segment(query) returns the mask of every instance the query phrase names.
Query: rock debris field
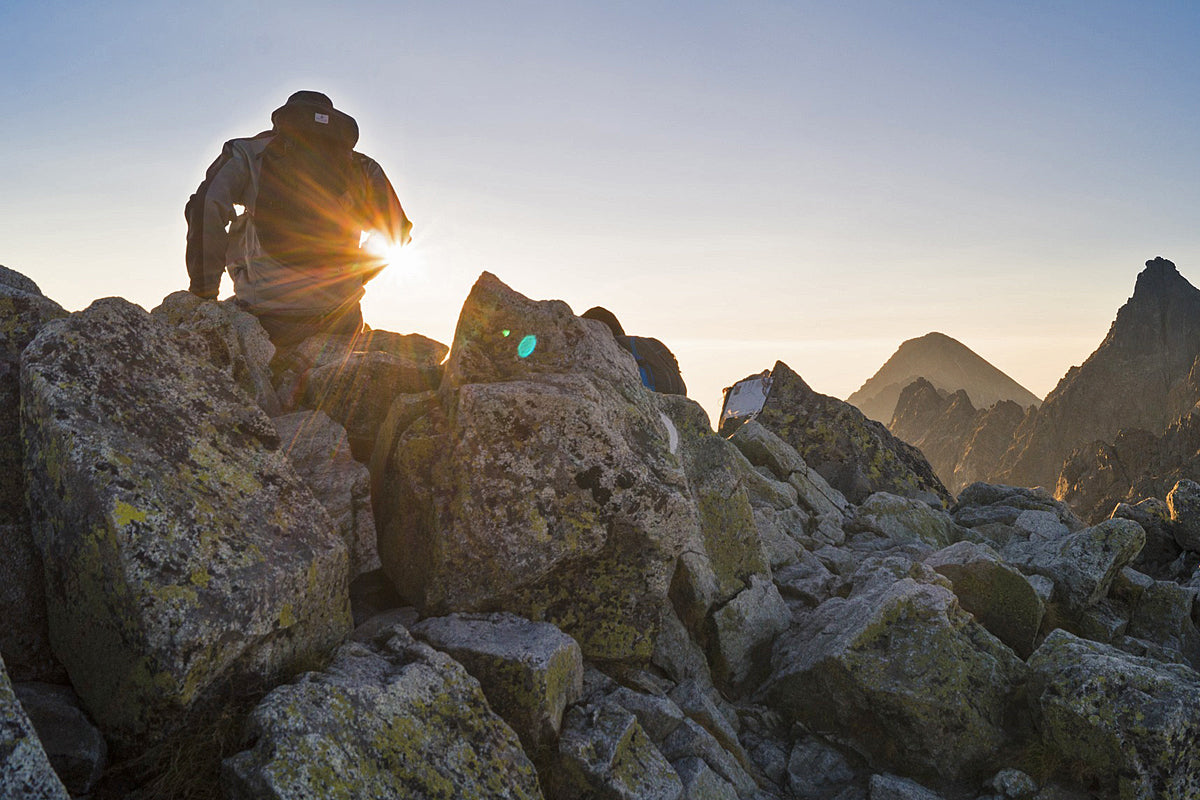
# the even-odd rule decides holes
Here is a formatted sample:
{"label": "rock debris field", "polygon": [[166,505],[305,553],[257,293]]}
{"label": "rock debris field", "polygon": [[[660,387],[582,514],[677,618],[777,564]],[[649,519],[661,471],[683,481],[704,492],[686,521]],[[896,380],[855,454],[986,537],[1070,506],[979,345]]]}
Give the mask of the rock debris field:
{"label": "rock debris field", "polygon": [[602,324],[578,318],[564,302],[528,300],[485,272],[467,298],[450,348],[422,336],[370,331],[358,337],[321,336],[277,352],[255,319],[233,305],[176,292],[151,312],[114,297],[69,315],[22,274],[0,270],[0,798],[496,798],[698,800],[1051,800],[1200,797],[1200,633],[1195,625],[1200,541],[1200,486],[1186,479],[1091,526],[1043,489],[973,482],[953,498],[918,451],[841,401],[815,393],[783,363],[775,365],[772,392],[758,417],[717,434],[696,402],[643,389],[635,364]]}

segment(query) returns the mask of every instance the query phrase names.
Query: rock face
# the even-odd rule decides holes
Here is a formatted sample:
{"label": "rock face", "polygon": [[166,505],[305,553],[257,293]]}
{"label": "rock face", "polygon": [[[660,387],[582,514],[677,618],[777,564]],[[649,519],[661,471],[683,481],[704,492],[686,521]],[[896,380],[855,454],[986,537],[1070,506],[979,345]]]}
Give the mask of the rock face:
{"label": "rock face", "polygon": [[676,557],[698,524],[673,443],[672,425],[641,386],[635,366],[602,324],[578,319],[563,302],[531,302],[485,272],[465,302],[436,407],[385,444],[386,455],[374,460],[380,557],[401,595],[429,612],[506,610],[531,619],[551,621],[576,639],[587,656],[598,659],[649,660]]}
{"label": "rock face", "polygon": [[1146,263],[1146,268],[1137,278],[1134,293],[1118,313],[1105,340],[1081,366],[1072,368],[1045,400],[1039,410],[1022,424],[1010,449],[993,478],[1016,485],[1054,487],[1064,460],[1077,448],[1098,440],[1111,442],[1121,429],[1141,429],[1157,435],[1196,402],[1187,390],[1188,378],[1200,349],[1200,292],[1178,273],[1173,263],[1158,257]]}
{"label": "rock face", "polygon": [[26,486],[20,430],[19,362],[21,352],[48,321],[62,317],[67,313],[58,304],[43,296],[35,283],[19,273],[0,267],[0,652],[12,677],[17,680],[58,679],[62,672],[49,648],[41,560],[31,538],[26,500]]}
{"label": "rock face", "polygon": [[303,675],[297,682],[274,689],[251,715],[247,733],[254,746],[226,760],[221,780],[229,800],[295,799],[318,797],[421,797],[450,799],[468,797],[541,799],[537,776],[512,730],[491,711],[478,685],[456,661],[416,641],[400,626],[363,641],[352,641],[341,647],[327,671]]}
{"label": "rock face", "polygon": [[1011,444],[1014,433],[1026,416],[1026,410],[1015,402],[1007,400],[977,410],[964,389],[947,395],[922,377],[903,389],[888,428],[896,437],[915,446],[922,452],[941,481],[954,495],[969,484],[988,478]]}
{"label": "rock face", "polygon": [[329,519],[279,450],[279,437],[265,415],[218,369],[205,362],[190,338],[123,300],[109,299],[46,327],[22,354],[22,414],[34,538],[45,567],[50,640],[82,701],[113,744],[134,749],[182,725],[197,704],[243,676],[274,676],[297,658],[333,645],[349,628],[346,548],[332,530]]}
{"label": "rock face", "polygon": [[804,461],[851,502],[858,503],[874,492],[880,491],[937,502],[950,502],[949,494],[920,452],[912,446],[897,439],[880,423],[867,419],[858,409],[837,399],[816,393],[784,363],[778,361],[771,373],[771,390],[755,420],[795,448]]}
{"label": "rock face", "polygon": [[1013,402],[1023,408],[1040,405],[1040,399],[961,343],[945,334],[935,332],[904,342],[876,373],[846,401],[857,407],[869,418],[888,425],[898,408],[898,401],[904,389],[920,377],[936,389],[951,395],[962,390],[975,408],[987,408],[1001,401]]}

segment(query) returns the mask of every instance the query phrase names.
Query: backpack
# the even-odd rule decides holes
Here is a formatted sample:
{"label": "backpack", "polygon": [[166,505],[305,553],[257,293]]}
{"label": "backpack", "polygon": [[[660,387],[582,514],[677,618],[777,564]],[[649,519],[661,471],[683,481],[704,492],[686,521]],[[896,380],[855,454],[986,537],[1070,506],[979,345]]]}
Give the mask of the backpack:
{"label": "backpack", "polygon": [[655,392],[671,394],[686,395],[686,386],[681,376],[680,370],[676,359],[669,349],[658,339],[632,336],[626,336],[629,350],[635,358],[642,380],[643,385]]}
{"label": "backpack", "polygon": [[317,113],[307,108],[285,106],[273,117],[277,133],[263,151],[256,199],[251,211],[260,245],[275,260],[292,267],[309,270],[343,265],[358,258],[361,223],[356,209],[360,204],[361,182],[355,180],[353,146],[357,139],[357,127],[350,118]]}

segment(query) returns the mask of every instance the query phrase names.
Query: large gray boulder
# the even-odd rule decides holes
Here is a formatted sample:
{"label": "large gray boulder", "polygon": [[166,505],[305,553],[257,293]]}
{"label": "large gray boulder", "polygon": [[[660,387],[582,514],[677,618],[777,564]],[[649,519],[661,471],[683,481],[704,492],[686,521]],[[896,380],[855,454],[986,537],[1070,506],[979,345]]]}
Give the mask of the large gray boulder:
{"label": "large gray boulder", "polygon": [[289,465],[271,421],[236,388],[228,374],[206,362],[193,339],[127,302],[113,297],[44,327],[22,358],[22,411],[34,538],[45,566],[51,642],[87,710],[117,748],[138,750],[188,724],[194,710],[241,679],[270,680],[298,660],[328,650],[349,632],[347,554],[326,513]]}
{"label": "large gray boulder", "polygon": [[479,681],[491,707],[515,730],[529,753],[555,745],[561,729],[563,713],[568,705],[578,700],[583,692],[583,659],[578,643],[549,623],[529,621],[511,614],[457,614],[424,620],[411,628],[413,634],[458,661]]}
{"label": "large gray boulder", "polygon": [[14,680],[54,680],[62,677],[62,671],[49,647],[41,560],[31,538],[26,501],[26,483],[23,466],[23,448],[20,436],[20,403],[19,372],[20,354],[44,325],[68,314],[57,303],[43,296],[36,283],[19,273],[0,266],[0,652]]}
{"label": "large gray boulder", "polygon": [[993,549],[985,545],[963,541],[930,555],[923,562],[951,581],[954,592],[963,608],[972,613],[983,626],[1024,659],[1032,652],[1045,612],[1045,605],[1035,588],[1022,573],[1005,563]]}
{"label": "large gray boulder", "polygon": [[1135,521],[1124,519],[1110,519],[1098,525],[1060,538],[1016,540],[1002,551],[1005,559],[1027,574],[1044,575],[1055,583],[1054,600],[1072,612],[1081,612],[1105,597],[1114,578],[1135,559],[1145,542],[1145,532]]}
{"label": "large gray boulder", "polygon": [[1177,800],[1200,796],[1200,675],[1186,667],[1134,656],[1103,644],[1081,639],[1063,630],[1053,631],[1028,661],[1032,674],[1030,693],[1036,725],[1045,748],[1089,781],[1097,781],[1107,796]]}
{"label": "large gray boulder", "polygon": [[376,531],[370,496],[370,476],[368,468],[354,459],[345,430],[321,411],[302,411],[273,418],[272,422],[281,439],[281,446],[297,472],[328,513],[336,531],[345,543],[349,554],[351,578],[380,568],[376,539]]}
{"label": "large gray boulder", "polygon": [[828,599],[777,640],[773,659],[774,671],[764,688],[763,700],[813,731],[845,742],[879,765],[914,774],[952,780],[984,769],[1007,740],[1003,721],[1014,689],[1023,680],[1025,669],[1019,658],[960,607],[946,580],[924,567],[893,559],[863,566],[848,597]]}
{"label": "large gray boulder", "polygon": [[533,620],[552,622],[578,641],[586,657],[603,660],[648,661],[653,651],[676,558],[695,533],[697,520],[670,423],[641,385],[634,363],[602,324],[576,318],[562,301],[531,302],[485,272],[465,302],[435,409],[377,445],[387,452],[372,459],[380,557],[401,596],[431,615],[454,611],[505,610]]}
{"label": "large gray boulder", "polygon": [[0,797],[27,800],[67,800],[70,796],[53,769],[29,719],[15,694],[2,660],[0,660]]}
{"label": "large gray boulder", "polygon": [[305,800],[384,797],[532,799],[542,797],[534,767],[521,749],[516,735],[490,708],[478,684],[454,659],[414,640],[401,626],[394,626],[365,641],[351,641],[341,647],[326,671],[307,673],[293,683],[274,689],[250,715],[246,735],[253,746],[225,760],[222,769],[222,785],[229,800]]}

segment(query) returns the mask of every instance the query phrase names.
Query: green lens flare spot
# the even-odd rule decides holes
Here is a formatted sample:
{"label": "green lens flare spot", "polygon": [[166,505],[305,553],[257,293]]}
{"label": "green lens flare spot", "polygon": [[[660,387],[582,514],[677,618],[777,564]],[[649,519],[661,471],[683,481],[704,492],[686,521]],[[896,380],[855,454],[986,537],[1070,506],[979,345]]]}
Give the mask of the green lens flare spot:
{"label": "green lens flare spot", "polygon": [[532,354],[537,344],[537,337],[531,334],[524,337],[519,344],[517,351],[520,358],[525,358]]}
{"label": "green lens flare spot", "polygon": [[507,337],[510,336],[511,331],[509,329],[505,329],[501,331],[503,337]]}

